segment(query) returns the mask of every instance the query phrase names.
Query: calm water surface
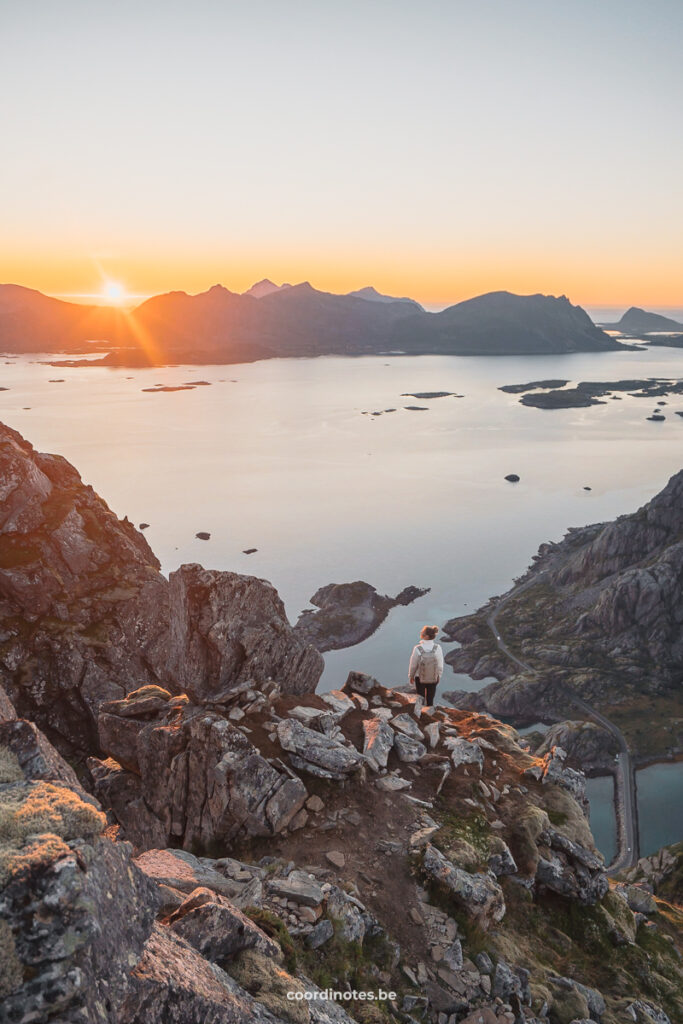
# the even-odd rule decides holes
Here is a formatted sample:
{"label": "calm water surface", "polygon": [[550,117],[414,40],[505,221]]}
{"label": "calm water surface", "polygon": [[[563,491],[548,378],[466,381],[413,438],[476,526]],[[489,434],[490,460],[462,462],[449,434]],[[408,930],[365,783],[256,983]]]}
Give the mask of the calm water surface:
{"label": "calm water surface", "polygon": [[[102,368],[57,369],[26,358],[9,360],[0,373],[0,417],[42,450],[64,454],[121,517],[152,524],[145,534],[167,574],[185,561],[260,576],[276,584],[293,621],[319,586],[361,579],[392,595],[411,583],[432,591],[410,607],[395,609],[378,632],[361,646],[328,654],[321,688],[339,687],[350,669],[366,670],[388,685],[405,683],[408,657],[420,626],[472,611],[492,595],[504,592],[545,540],[559,540],[567,529],[632,511],[655,494],[683,464],[683,398],[672,398],[664,423],[647,422],[653,401],[627,397],[588,409],[547,411],[521,407],[516,396],[497,391],[500,385],[552,378],[608,381],[628,377],[683,377],[683,350],[648,351],[548,357],[384,357],[275,360],[243,365],[126,370]],[[644,851],[681,836],[672,807],[681,806],[681,767],[665,765],[637,773]],[[593,799],[593,825],[604,853],[609,857],[614,830],[610,780],[588,780]],[[145,386],[177,384],[205,379],[212,385],[175,393],[144,394]],[[482,686],[447,669],[443,687],[474,689]],[[419,400],[401,393],[448,390],[465,397]],[[512,471],[522,478],[515,486],[503,480]],[[194,538],[198,530],[212,533],[209,543]],[[406,411],[406,405],[428,406],[427,411]],[[380,416],[362,415],[391,408]]]}
{"label": "calm water surface", "polygon": [[616,853],[616,817],[614,801],[614,778],[610,775],[586,779],[586,794],[590,803],[590,822],[596,845],[605,857],[605,861],[608,865],[613,859]]}
{"label": "calm water surface", "polygon": [[[655,494],[683,464],[683,418],[673,414],[683,398],[672,400],[665,423],[646,422],[653,401],[627,397],[588,409],[548,411],[522,407],[515,396],[497,391],[499,385],[556,377],[581,380],[683,375],[683,351],[663,350],[548,357],[386,357],[274,360],[242,365],[131,370],[101,368],[58,369],[20,358],[0,368],[0,417],[41,449],[66,456],[120,516],[152,524],[145,534],[167,573],[186,561],[261,576],[276,584],[293,620],[321,584],[364,579],[389,595],[409,584],[431,587],[431,593],[407,608],[396,608],[379,631],[361,646],[327,655],[323,689],[340,685],[352,667],[368,671],[388,685],[404,682],[408,657],[420,626],[473,610],[491,595],[503,592],[526,567],[542,541],[560,539],[567,527],[605,520],[634,509]],[[143,393],[145,387],[193,380],[208,380],[212,385],[174,393]],[[466,397],[425,401],[402,397],[402,392],[449,390]],[[471,681],[447,671],[446,685],[472,687]],[[512,486],[502,478],[513,471],[522,482]],[[212,533],[209,543],[194,538],[198,530]],[[406,405],[428,406],[428,411],[407,412]],[[361,413],[396,408],[377,417]]]}
{"label": "calm water surface", "polygon": [[683,837],[683,762],[653,764],[636,773],[639,826],[640,834],[641,856],[646,856],[655,852],[662,846],[677,842]]}

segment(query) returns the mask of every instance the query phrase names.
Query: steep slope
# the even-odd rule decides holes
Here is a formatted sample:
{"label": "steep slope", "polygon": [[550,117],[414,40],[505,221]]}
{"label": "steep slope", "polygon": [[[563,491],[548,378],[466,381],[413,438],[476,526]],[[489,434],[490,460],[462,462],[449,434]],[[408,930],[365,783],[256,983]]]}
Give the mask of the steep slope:
{"label": "steep slope", "polygon": [[66,302],[46,296],[37,291],[12,284],[1,284],[0,289],[0,350],[8,352],[48,352],[97,350],[99,346],[88,343],[104,341],[111,345],[129,345],[131,340],[125,314],[115,308]]}
{"label": "steep slope", "polygon": [[293,633],[276,590],[264,581],[227,572],[210,572],[198,566],[184,565],[167,580],[159,571],[159,564],[142,535],[126,519],[119,520],[65,459],[39,453],[12,429],[0,424],[0,679],[21,714],[29,717],[70,749],[93,752],[96,747],[95,721],[100,703],[121,697],[145,683],[161,684],[174,691],[218,695],[252,677],[264,680],[276,672],[291,692],[313,690],[322,670],[322,657]]}
{"label": "steep slope", "polygon": [[[683,470],[674,476],[663,490],[638,511],[611,522],[570,530],[561,543],[543,545],[526,575],[519,580],[519,593],[511,591],[498,621],[508,644],[537,672],[533,679],[517,674],[516,666],[497,651],[486,621],[494,605],[490,603],[475,614],[448,622],[444,630],[463,645],[446,657],[454,668],[480,677],[493,674],[503,682],[487,686],[475,699],[478,705],[521,720],[538,721],[539,711],[558,712],[563,719],[571,709],[559,694],[568,685],[608,715],[625,732],[632,750],[642,755],[677,752],[683,748],[683,512]],[[647,714],[648,727],[644,729],[643,714]]]}

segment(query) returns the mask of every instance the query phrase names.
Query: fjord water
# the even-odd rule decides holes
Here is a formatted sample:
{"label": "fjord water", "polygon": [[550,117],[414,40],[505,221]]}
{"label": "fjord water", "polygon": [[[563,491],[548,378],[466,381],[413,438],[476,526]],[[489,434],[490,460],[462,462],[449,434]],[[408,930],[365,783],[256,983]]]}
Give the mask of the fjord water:
{"label": "fjord water", "polygon": [[[168,573],[185,561],[257,575],[275,583],[293,621],[320,585],[363,579],[392,596],[410,583],[432,591],[409,607],[395,609],[378,632],[361,646],[327,654],[322,689],[340,686],[350,669],[362,669],[390,686],[405,683],[408,657],[420,626],[472,611],[489,597],[504,592],[544,541],[560,539],[568,527],[606,520],[633,510],[654,495],[683,464],[683,398],[672,397],[664,422],[647,422],[654,400],[628,397],[586,409],[549,411],[523,407],[516,396],[497,391],[500,385],[555,378],[582,380],[683,376],[683,350],[663,349],[542,357],[382,357],[273,360],[241,365],[146,369],[56,368],[25,358],[6,361],[0,379],[0,418],[42,450],[65,455],[119,516],[151,524],[145,535]],[[147,393],[142,388],[193,381],[211,382],[188,391]],[[447,669],[443,688],[478,688],[478,684]],[[465,396],[423,400],[402,394],[444,390]],[[208,543],[194,537],[198,530],[212,533]],[[509,472],[522,477],[517,485],[503,480]]]}

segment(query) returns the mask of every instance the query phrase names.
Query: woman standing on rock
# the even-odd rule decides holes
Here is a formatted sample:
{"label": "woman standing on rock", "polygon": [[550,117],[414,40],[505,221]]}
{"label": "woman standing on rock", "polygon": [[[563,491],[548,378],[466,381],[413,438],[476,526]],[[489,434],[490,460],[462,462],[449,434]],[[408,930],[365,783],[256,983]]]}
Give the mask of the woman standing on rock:
{"label": "woman standing on rock", "polygon": [[415,687],[417,694],[424,699],[426,706],[432,706],[437,686],[443,673],[444,663],[443,653],[441,647],[435,643],[435,638],[439,630],[438,626],[426,626],[422,628],[420,635],[420,641],[413,649],[410,660],[409,669],[409,683]]}

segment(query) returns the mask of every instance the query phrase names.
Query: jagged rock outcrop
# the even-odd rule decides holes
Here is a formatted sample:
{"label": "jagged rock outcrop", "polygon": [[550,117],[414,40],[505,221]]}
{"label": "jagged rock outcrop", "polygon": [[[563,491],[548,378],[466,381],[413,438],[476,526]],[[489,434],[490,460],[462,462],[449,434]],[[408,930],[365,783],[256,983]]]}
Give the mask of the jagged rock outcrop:
{"label": "jagged rock outcrop", "polygon": [[0,424],[0,682],[20,715],[33,719],[62,748],[91,753],[97,749],[97,716],[101,703],[119,699],[144,684],[159,684],[176,693],[191,692],[198,701],[211,699],[247,680],[260,684],[273,676],[285,692],[313,691],[322,670],[322,657],[293,633],[276,590],[267,582],[231,573],[209,572],[198,566],[183,566],[167,581],[159,571],[159,564],[144,538],[126,519],[119,520],[63,457],[38,453],[18,433]]}
{"label": "jagged rock outcrop", "polygon": [[503,892],[492,873],[471,873],[455,866],[432,845],[428,844],[424,852],[422,866],[428,878],[448,891],[454,898],[479,925],[485,929],[502,920],[505,914],[505,904]]}
{"label": "jagged rock outcrop", "polygon": [[583,772],[599,769],[605,769],[612,766],[619,747],[614,737],[603,727],[596,723],[588,721],[565,721],[552,725],[546,732],[542,742],[535,752],[536,756],[542,757],[550,752],[556,746],[566,751],[568,765],[579,767]]}
{"label": "jagged rock outcrop", "polygon": [[197,565],[185,565],[169,577],[170,646],[154,664],[156,675],[161,677],[167,664],[181,690],[196,701],[207,702],[246,681],[262,683],[271,678],[277,680],[283,692],[304,693],[314,690],[323,668],[322,656],[290,627],[282,602],[275,588],[266,581],[229,572],[208,571]]}
{"label": "jagged rock outcrop", "polygon": [[650,890],[660,898],[683,907],[683,842],[661,848],[655,854],[641,858],[635,866],[627,872],[625,876],[628,881]]}
{"label": "jagged rock outcrop", "polygon": [[[285,997],[286,989],[302,990],[302,982],[282,969],[283,954],[279,944],[226,898],[197,885],[167,913],[162,909],[174,890],[132,859],[131,845],[102,835],[105,817],[93,802],[83,802],[78,784],[70,786],[72,771],[34,726],[26,721],[5,723],[0,747],[0,1021],[71,1022],[197,1024],[249,1023],[283,1024],[292,1020]],[[309,1018],[322,1024],[352,1024],[342,1007],[327,1010],[324,1001]],[[239,984],[239,958],[251,950],[259,955],[245,988]],[[275,972],[281,980],[282,999],[269,999],[269,982]],[[218,871],[205,870],[206,879],[220,878]]]}
{"label": "jagged rock outcrop", "polygon": [[[241,729],[224,715],[188,703],[186,697],[173,698],[158,687],[146,687],[123,700],[103,704],[99,717],[100,745],[110,757],[105,761],[90,759],[97,797],[113,810],[125,833],[138,847],[163,846],[178,843],[187,849],[219,842],[232,843],[239,837],[274,834],[284,829],[303,806],[308,794],[302,781],[266,761]],[[263,696],[247,690],[252,702],[260,704]]]}

